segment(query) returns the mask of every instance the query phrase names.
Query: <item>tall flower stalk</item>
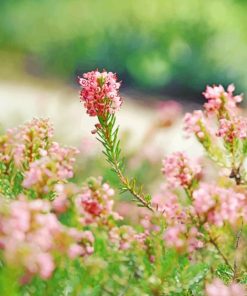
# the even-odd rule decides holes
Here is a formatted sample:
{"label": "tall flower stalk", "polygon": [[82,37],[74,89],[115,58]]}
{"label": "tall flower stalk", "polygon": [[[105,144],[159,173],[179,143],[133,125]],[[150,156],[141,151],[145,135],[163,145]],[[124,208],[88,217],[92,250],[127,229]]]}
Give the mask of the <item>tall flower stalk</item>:
{"label": "tall flower stalk", "polygon": [[128,178],[124,173],[124,160],[121,154],[120,141],[118,136],[119,128],[116,124],[116,119],[115,112],[119,110],[123,101],[119,95],[120,82],[117,82],[117,76],[111,72],[104,71],[101,73],[96,70],[88,73],[85,73],[82,78],[79,78],[79,82],[82,87],[80,97],[89,115],[97,117],[98,121],[92,133],[97,135],[97,140],[103,144],[103,152],[106,157],[106,159],[111,166],[113,171],[116,173],[122,185],[121,188],[121,192],[129,191],[133,196],[139,206],[148,208],[149,210],[154,211],[154,209],[151,204],[151,196],[143,192],[142,186],[138,185],[135,178]]}

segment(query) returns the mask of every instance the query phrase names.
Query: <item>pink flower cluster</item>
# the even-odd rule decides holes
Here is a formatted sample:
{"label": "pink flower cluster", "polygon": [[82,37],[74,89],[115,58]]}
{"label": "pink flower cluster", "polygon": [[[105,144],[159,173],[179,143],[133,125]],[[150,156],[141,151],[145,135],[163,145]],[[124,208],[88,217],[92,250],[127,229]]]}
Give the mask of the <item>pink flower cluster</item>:
{"label": "pink flower cluster", "polygon": [[68,182],[68,183],[63,184],[61,183],[56,184],[54,187],[54,192],[56,195],[53,201],[52,202],[52,208],[55,212],[56,214],[60,214],[66,212],[70,206],[71,205],[71,201],[75,199],[73,198],[78,195],[80,191],[76,184]]}
{"label": "pink flower cluster", "polygon": [[171,100],[167,101],[161,101],[157,103],[157,117],[158,127],[167,127],[171,125],[181,116],[182,112],[182,106],[178,102]]}
{"label": "pink flower cluster", "polygon": [[224,138],[227,142],[231,143],[236,139],[246,139],[247,137],[247,122],[246,118],[243,118],[239,116],[234,116],[231,120],[224,118],[220,119],[219,122],[219,128],[216,134],[219,138],[220,137]]}
{"label": "pink flower cluster", "polygon": [[221,227],[226,221],[233,225],[237,222],[240,217],[244,217],[245,220],[247,220],[247,200],[245,194],[235,192],[232,188],[227,189],[218,187],[213,185],[205,184],[201,184],[199,188],[193,192],[193,205],[195,210],[201,217],[205,217],[206,221],[211,224],[216,225]]}
{"label": "pink flower cluster", "polygon": [[162,188],[161,192],[153,196],[152,203],[155,208],[164,215],[166,223],[169,225],[174,224],[185,221],[187,217],[187,215],[184,209],[179,201],[177,196],[171,192],[165,187],[166,188]]}
{"label": "pink flower cluster", "polygon": [[162,212],[163,216],[164,216],[167,227],[164,234],[164,239],[167,246],[175,248],[179,252],[186,252],[191,253],[198,249],[203,247],[202,235],[196,227],[192,225],[191,214],[191,208],[183,206],[181,202],[179,202],[178,197],[164,187],[161,192],[161,193],[155,196],[152,201],[152,204],[157,207],[158,210]]}
{"label": "pink flower cluster", "polygon": [[112,198],[114,191],[107,183],[103,183],[101,177],[95,179],[93,178],[89,180],[88,185],[82,188],[81,192],[76,198],[75,203],[80,216],[80,222],[83,224],[101,223],[106,224],[110,217],[116,220],[123,219],[113,210],[113,206],[114,202]]}
{"label": "pink flower cluster", "polygon": [[28,166],[30,162],[32,162],[41,157],[49,147],[50,141],[53,135],[53,128],[51,124],[48,119],[38,119],[34,118],[33,120],[17,128],[10,129],[6,132],[8,133],[0,139],[0,160],[8,163],[13,159],[17,167]]}
{"label": "pink flower cluster", "polygon": [[235,89],[234,85],[232,84],[228,86],[227,90],[226,92],[224,88],[222,85],[210,87],[211,86],[207,86],[206,91],[202,93],[207,100],[207,101],[204,105],[207,114],[214,114],[224,109],[228,111],[226,112],[232,113],[232,112],[236,107],[237,103],[241,102],[243,98],[241,95],[234,96],[233,93]]}
{"label": "pink flower cluster", "polygon": [[164,174],[166,178],[168,184],[171,188],[175,188],[179,186],[181,186],[187,188],[191,186],[193,181],[199,178],[199,175],[201,171],[201,166],[196,161],[192,160],[190,160],[186,153],[180,152],[176,152],[166,157],[163,161],[163,167],[162,171]]}
{"label": "pink flower cluster", "polygon": [[145,241],[148,236],[148,231],[141,233],[137,233],[135,229],[132,227],[127,225],[123,225],[119,227],[114,227],[110,230],[109,234],[109,238],[112,243],[120,250],[125,250],[129,249],[135,245],[135,244],[139,245],[142,249],[145,248]]}
{"label": "pink flower cluster", "polygon": [[[222,85],[211,87],[207,86],[206,90],[203,94],[207,101],[204,105],[205,111],[197,110],[192,113],[186,113],[184,119],[184,130],[189,134],[195,134],[200,142],[204,142],[211,139],[214,133],[216,136],[224,138],[225,141],[232,143],[234,138],[243,139],[247,138],[247,120],[239,116],[238,113],[237,103],[242,102],[242,95],[235,96],[233,95],[234,87],[232,84],[228,86],[227,91],[225,91]],[[216,115],[219,125],[219,129],[215,132],[208,128],[211,124],[208,115]]]}
{"label": "pink flower cluster", "polygon": [[187,134],[195,134],[197,138],[202,139],[205,137],[205,132],[203,128],[205,125],[205,121],[203,113],[201,110],[196,110],[192,113],[186,113],[184,119],[184,129]]}
{"label": "pink flower cluster", "polygon": [[238,283],[233,282],[228,286],[224,284],[221,280],[217,279],[215,279],[211,284],[207,284],[206,288],[206,292],[207,296],[246,296],[247,294],[247,292],[244,286]]}
{"label": "pink flower cluster", "polygon": [[179,223],[172,226],[169,226],[166,230],[164,237],[165,242],[168,247],[172,247],[176,249],[179,252],[183,252],[185,251],[189,253],[189,254],[193,252],[198,249],[203,247],[202,236],[202,235],[198,230],[196,227],[188,227],[188,225],[180,223]]}
{"label": "pink flower cluster", "polygon": [[39,274],[41,278],[46,279],[50,277],[56,266],[55,259],[58,255],[62,256],[66,255],[72,258],[93,253],[93,243],[94,239],[90,231],[83,232],[73,228],[69,228],[61,224],[57,219],[56,215],[50,212],[50,202],[38,199],[29,201],[22,195],[17,199],[9,202],[2,199],[0,201],[0,247],[3,251],[4,260],[9,265],[24,268],[25,276],[28,278],[35,274]]}
{"label": "pink flower cluster", "polygon": [[57,142],[53,142],[48,150],[43,152],[43,156],[39,159],[31,163],[29,170],[25,173],[25,177],[23,182],[23,186],[27,188],[35,188],[37,192],[42,193],[48,193],[53,187],[57,183],[73,177],[73,165],[75,161],[75,155],[79,152],[76,148],[70,147],[61,147]]}
{"label": "pink flower cluster", "polygon": [[117,77],[115,73],[105,71],[101,72],[97,70],[86,73],[84,73],[82,78],[79,76],[79,83],[82,88],[80,95],[81,100],[84,104],[84,106],[87,110],[87,113],[91,116],[103,116],[108,113],[114,113],[119,110],[122,103],[122,99],[119,95],[120,82],[117,82]]}

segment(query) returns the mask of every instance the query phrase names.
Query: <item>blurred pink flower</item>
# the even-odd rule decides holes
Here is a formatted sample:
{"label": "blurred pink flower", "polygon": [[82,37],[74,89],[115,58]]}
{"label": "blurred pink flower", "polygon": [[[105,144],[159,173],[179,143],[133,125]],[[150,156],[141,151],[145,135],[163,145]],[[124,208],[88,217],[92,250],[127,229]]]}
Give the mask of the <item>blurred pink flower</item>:
{"label": "blurred pink flower", "polygon": [[202,127],[205,123],[205,121],[203,113],[201,110],[196,110],[192,112],[194,113],[186,113],[184,117],[184,128],[185,132],[189,135],[191,134],[195,134],[199,139],[203,139],[205,135]]}
{"label": "blurred pink flower", "polygon": [[247,294],[247,292],[244,286],[238,283],[236,283],[234,282],[227,286],[222,281],[218,279],[214,279],[214,280],[211,284],[207,284],[206,287],[206,292],[207,296],[246,296]]}
{"label": "blurred pink flower", "polygon": [[223,226],[224,222],[228,222],[233,225],[237,222],[240,217],[244,217],[246,220],[245,214],[247,211],[247,200],[244,194],[235,192],[232,188],[227,189],[218,187],[214,185],[205,184],[201,184],[199,188],[193,192],[193,205],[195,210],[200,216],[204,215],[208,222],[215,225],[219,226]]}
{"label": "blurred pink flower", "polygon": [[182,112],[182,105],[177,102],[173,100],[169,100],[167,101],[159,101],[156,106],[157,106],[157,111],[159,126],[169,126],[173,123],[181,116]]}
{"label": "blurred pink flower", "polygon": [[46,279],[50,277],[55,267],[58,255],[62,256],[67,255],[74,258],[75,256],[88,255],[93,252],[93,245],[94,239],[92,233],[88,231],[83,232],[76,229],[67,227],[60,223],[55,214],[50,212],[51,208],[49,201],[41,200],[40,199],[28,201],[24,196],[20,196],[19,199],[8,202],[4,199],[0,199],[0,245],[3,252],[4,261],[8,264],[24,270],[23,282],[35,274],[38,274],[41,278]]}
{"label": "blurred pink flower", "polygon": [[200,233],[196,227],[188,227],[188,225],[180,223],[170,226],[166,229],[164,236],[164,239],[167,246],[175,248],[178,252],[187,252],[190,254],[196,250],[201,248],[203,247],[203,243],[201,239],[202,238],[202,234]]}
{"label": "blurred pink flower", "polygon": [[129,249],[135,245],[136,244],[140,247],[142,248],[140,249],[146,248],[145,243],[145,241],[148,236],[148,231],[141,233],[137,233],[135,229],[132,227],[127,225],[123,225],[119,227],[114,227],[110,230],[109,234],[109,238],[112,243],[120,250],[125,250]]}
{"label": "blurred pink flower", "polygon": [[73,165],[75,161],[75,155],[79,153],[78,149],[71,147],[61,147],[57,142],[53,142],[48,150],[46,155],[35,161],[30,164],[30,168],[25,174],[23,185],[26,188],[35,188],[37,192],[42,193],[46,193],[50,190],[53,190],[56,183],[60,182],[73,177]]}
{"label": "blurred pink flower", "polygon": [[50,141],[53,135],[53,127],[48,119],[38,119],[34,118],[33,120],[27,123],[16,128],[10,129],[8,130],[3,143],[0,143],[0,159],[6,159],[3,155],[9,155],[8,160],[13,159],[17,167],[28,166],[30,162],[32,162],[39,158],[46,150],[49,146]]}
{"label": "blurred pink flower", "polygon": [[163,166],[162,171],[166,178],[169,187],[174,188],[181,186],[186,188],[192,185],[192,183],[194,179],[198,179],[201,172],[201,166],[194,160],[189,159],[189,158],[186,153],[180,152],[176,152],[172,154],[167,156],[163,161]]}

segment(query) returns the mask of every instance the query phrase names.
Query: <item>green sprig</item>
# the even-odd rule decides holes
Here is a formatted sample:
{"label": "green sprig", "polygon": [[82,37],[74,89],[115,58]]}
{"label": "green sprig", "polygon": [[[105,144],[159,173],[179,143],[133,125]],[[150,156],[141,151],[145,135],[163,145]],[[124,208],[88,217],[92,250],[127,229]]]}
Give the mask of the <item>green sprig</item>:
{"label": "green sprig", "polygon": [[102,143],[104,148],[103,153],[106,157],[107,162],[111,165],[112,169],[117,175],[123,186],[120,189],[121,193],[128,191],[134,196],[134,200],[137,202],[138,206],[145,207],[154,212],[154,210],[151,204],[151,195],[143,193],[143,186],[138,184],[135,178],[129,178],[124,175],[124,166],[125,164],[124,159],[121,154],[120,141],[118,138],[119,129],[118,125],[116,128],[116,118],[114,114],[107,113],[105,116],[98,116],[100,126],[97,130],[97,140]]}

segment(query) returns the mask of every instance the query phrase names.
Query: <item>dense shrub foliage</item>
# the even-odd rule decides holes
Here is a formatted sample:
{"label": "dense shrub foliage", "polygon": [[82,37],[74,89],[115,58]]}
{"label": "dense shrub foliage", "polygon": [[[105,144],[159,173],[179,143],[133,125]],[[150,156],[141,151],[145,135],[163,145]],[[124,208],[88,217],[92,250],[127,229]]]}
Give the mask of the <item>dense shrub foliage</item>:
{"label": "dense shrub foliage", "polygon": [[[47,119],[35,119],[19,127],[7,130],[0,138],[0,283],[1,295],[171,295],[245,296],[247,279],[246,261],[247,229],[247,194],[246,189],[247,175],[245,161],[247,150],[247,121],[238,105],[243,97],[234,95],[234,85],[229,85],[226,91],[222,86],[207,87],[204,96],[206,100],[203,111],[198,110],[185,115],[184,126],[187,135],[193,134],[205,149],[205,157],[201,159],[191,159],[186,152],[176,152],[164,158],[161,171],[164,175],[159,191],[151,195],[145,191],[149,188],[134,177],[128,177],[129,170],[124,159],[119,134],[119,128],[116,124],[116,113],[120,110],[123,100],[119,94],[120,85],[115,74],[106,71],[100,72],[96,70],[85,74],[78,79],[81,89],[80,98],[88,114],[97,120],[92,133],[103,146],[103,153],[116,178],[114,182],[120,187],[113,189],[104,178],[95,176],[83,181],[74,168],[79,152],[76,148],[62,146],[54,141],[52,124]],[[155,127],[166,127],[172,124],[175,116],[169,117],[162,111]],[[129,193],[136,205],[136,211],[131,203],[123,203],[118,200],[118,192]],[[170,103],[169,109],[173,115],[180,112],[178,105]],[[140,179],[148,183],[148,176]],[[140,157],[136,162],[144,162]]]}

